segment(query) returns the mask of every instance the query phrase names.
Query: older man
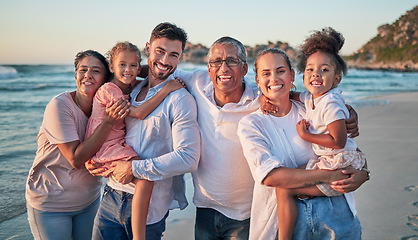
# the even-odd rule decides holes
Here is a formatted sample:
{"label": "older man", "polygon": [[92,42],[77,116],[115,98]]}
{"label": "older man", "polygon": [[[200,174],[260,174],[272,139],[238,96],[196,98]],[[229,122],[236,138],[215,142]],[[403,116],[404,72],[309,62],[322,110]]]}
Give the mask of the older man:
{"label": "older man", "polygon": [[194,203],[197,208],[195,230],[195,239],[248,239],[250,213],[252,198],[252,191],[254,183],[252,176],[242,150],[237,134],[238,123],[242,117],[258,109],[259,105],[256,86],[248,82],[244,77],[248,70],[245,49],[241,42],[233,38],[223,37],[214,42],[209,51],[208,57],[209,61],[208,71],[195,71],[190,82],[184,79],[198,106],[198,122],[201,127],[201,138],[202,146],[199,166],[197,170],[192,173],[194,184]]}

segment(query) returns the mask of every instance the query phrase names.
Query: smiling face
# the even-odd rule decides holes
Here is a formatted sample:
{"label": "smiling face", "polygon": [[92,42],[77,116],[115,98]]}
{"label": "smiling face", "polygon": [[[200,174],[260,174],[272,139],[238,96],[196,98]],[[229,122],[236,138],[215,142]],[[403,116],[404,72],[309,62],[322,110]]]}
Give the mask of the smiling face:
{"label": "smiling face", "polygon": [[243,78],[246,74],[248,70],[248,64],[240,60],[239,60],[237,47],[231,44],[218,44],[213,47],[212,50],[209,61],[223,60],[231,59],[238,60],[238,65],[230,67],[224,60],[221,65],[222,66],[216,67],[212,67],[208,63],[208,72],[214,86],[215,92],[222,93],[222,94],[239,95],[240,98],[242,94],[242,84]]}
{"label": "smiling face", "polygon": [[290,67],[283,56],[277,53],[267,53],[260,56],[257,62],[257,70],[256,80],[259,87],[265,96],[273,102],[278,102],[281,98],[289,99],[289,92],[292,86],[294,79],[295,74],[293,69],[290,69]]}
{"label": "smiling face", "polygon": [[335,65],[331,58],[324,52],[317,52],[309,56],[304,73],[304,84],[307,90],[312,94],[314,99],[321,96],[327,92],[331,89],[337,86],[340,82],[342,77],[341,74],[337,74]]}
{"label": "smiling face", "polygon": [[110,65],[110,70],[114,75],[114,79],[120,83],[127,85],[128,85],[135,81],[137,75],[140,68],[139,64],[139,60],[138,56],[135,52],[123,50],[118,53],[116,57]]}
{"label": "smiling face", "polygon": [[84,95],[94,96],[97,90],[105,81],[105,66],[96,58],[91,56],[87,56],[80,61],[76,69],[75,75],[77,87],[77,92]]}
{"label": "smiling face", "polygon": [[159,82],[163,81],[169,77],[175,70],[182,56],[182,42],[179,40],[170,40],[167,38],[158,38],[149,43],[146,44],[146,52],[148,56],[148,61],[149,69],[153,78]]}

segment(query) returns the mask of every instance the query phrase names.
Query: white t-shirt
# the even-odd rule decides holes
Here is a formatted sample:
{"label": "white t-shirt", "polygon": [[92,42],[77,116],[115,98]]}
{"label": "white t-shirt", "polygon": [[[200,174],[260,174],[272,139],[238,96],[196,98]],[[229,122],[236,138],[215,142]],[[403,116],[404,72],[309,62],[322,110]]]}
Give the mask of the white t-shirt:
{"label": "white t-shirt", "polygon": [[[328,92],[312,101],[312,94],[308,91],[300,93],[300,99],[305,105],[306,109],[306,113],[305,118],[310,122],[309,132],[316,134],[328,134],[327,125],[335,121],[349,118],[350,115],[343,98],[341,95],[341,89],[335,88],[328,91]],[[324,155],[332,155],[336,154],[345,150],[356,150],[357,146],[354,139],[347,136],[347,141],[344,149],[336,149],[328,148],[321,146],[317,144],[312,144],[313,149],[315,153],[319,156]],[[315,106],[315,109],[312,107]]]}

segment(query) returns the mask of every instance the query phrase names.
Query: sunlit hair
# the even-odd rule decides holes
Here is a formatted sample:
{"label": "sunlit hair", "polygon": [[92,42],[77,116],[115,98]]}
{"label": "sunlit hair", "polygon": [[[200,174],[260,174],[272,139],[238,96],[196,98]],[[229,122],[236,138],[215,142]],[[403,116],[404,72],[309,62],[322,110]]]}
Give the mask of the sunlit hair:
{"label": "sunlit hair", "polygon": [[141,54],[139,48],[135,45],[127,41],[123,42],[118,42],[112,49],[107,52],[106,57],[107,57],[110,64],[114,64],[113,63],[117,57],[118,54],[123,51],[129,51],[135,53],[138,57],[138,66],[140,66],[141,60]]}
{"label": "sunlit hair", "polygon": [[158,24],[153,30],[149,41],[150,45],[155,39],[166,38],[170,40],[178,40],[182,42],[182,50],[183,52],[188,38],[186,33],[183,29],[172,23],[165,22]]}
{"label": "sunlit hair", "polygon": [[78,69],[79,63],[86,57],[94,57],[100,61],[103,66],[105,74],[105,82],[107,82],[109,81],[111,77],[111,73],[109,67],[108,62],[104,56],[100,53],[96,51],[92,50],[85,50],[87,51],[82,51],[77,53],[74,61],[75,71],[79,70]]}
{"label": "sunlit hair", "polygon": [[211,46],[208,53],[208,59],[210,60],[212,55],[212,51],[215,46],[218,45],[232,45],[236,47],[238,52],[238,58],[240,59],[244,62],[246,62],[247,59],[246,55],[246,51],[244,45],[239,41],[231,37],[225,36],[227,37],[222,37],[215,41]]}
{"label": "sunlit hair", "polygon": [[301,74],[305,71],[307,60],[311,55],[317,52],[322,52],[327,54],[331,59],[334,63],[336,68],[336,73],[345,75],[347,71],[347,66],[344,60],[339,54],[339,52],[344,44],[345,40],[342,34],[330,27],[326,27],[320,31],[314,31],[312,35],[309,36],[299,48],[299,54],[297,57],[297,69]]}
{"label": "sunlit hair", "polygon": [[254,70],[257,76],[258,63],[261,56],[265,55],[269,53],[281,55],[285,60],[290,70],[292,67],[290,59],[288,55],[282,50],[275,48],[268,48],[258,53],[255,64]]}

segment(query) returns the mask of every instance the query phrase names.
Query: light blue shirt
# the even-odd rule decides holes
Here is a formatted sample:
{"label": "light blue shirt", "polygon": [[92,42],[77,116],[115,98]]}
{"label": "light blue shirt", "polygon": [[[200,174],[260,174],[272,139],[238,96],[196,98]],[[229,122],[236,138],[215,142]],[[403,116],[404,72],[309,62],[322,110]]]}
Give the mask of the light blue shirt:
{"label": "light blue shirt", "polygon": [[[185,185],[183,174],[193,171],[197,168],[200,154],[200,141],[199,128],[197,122],[197,112],[195,100],[186,89],[179,89],[169,94],[157,108],[143,120],[128,117],[125,119],[126,125],[126,143],[131,146],[142,160],[133,161],[132,168],[135,177],[155,181],[150,203],[147,224],[155,223],[161,220],[169,209],[178,208],[184,209],[188,204],[185,195]],[[131,104],[137,107],[155,95],[174,76],[170,76],[167,80],[150,89],[149,90],[144,101],[137,102],[135,100],[141,89],[148,83],[147,79],[138,85],[132,90],[131,97]],[[134,193],[135,187],[132,183],[123,185],[110,178],[108,185],[115,189],[130,193]]]}

